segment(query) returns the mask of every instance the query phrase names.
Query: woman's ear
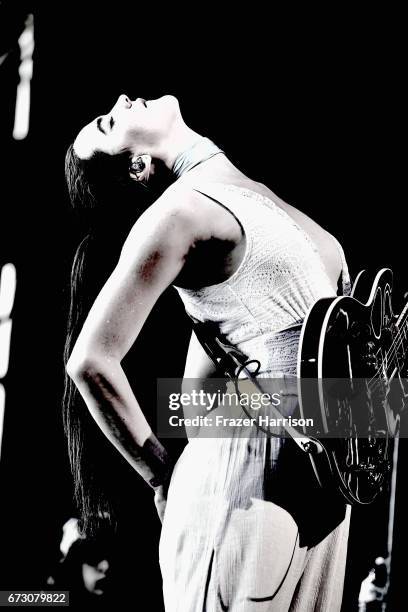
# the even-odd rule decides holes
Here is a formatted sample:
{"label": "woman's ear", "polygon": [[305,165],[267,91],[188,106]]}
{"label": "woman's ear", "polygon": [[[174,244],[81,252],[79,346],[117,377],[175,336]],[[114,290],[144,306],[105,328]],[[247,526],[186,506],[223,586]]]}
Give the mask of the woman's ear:
{"label": "woman's ear", "polygon": [[132,157],[129,169],[129,175],[131,179],[144,184],[148,182],[150,175],[154,173],[154,169],[152,167],[152,160],[151,156],[147,154],[135,156]]}

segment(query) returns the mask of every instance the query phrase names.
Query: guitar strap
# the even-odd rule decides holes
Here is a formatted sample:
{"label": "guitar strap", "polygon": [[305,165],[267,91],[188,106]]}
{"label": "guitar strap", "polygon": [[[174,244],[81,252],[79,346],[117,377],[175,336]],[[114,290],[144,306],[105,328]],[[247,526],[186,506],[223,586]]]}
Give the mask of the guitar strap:
{"label": "guitar strap", "polygon": [[248,361],[247,357],[240,350],[229,343],[220,335],[217,324],[210,321],[204,322],[200,321],[187,312],[193,323],[193,329],[202,347],[215,366],[217,374],[221,377],[227,376],[232,379],[237,377],[240,369],[246,365],[253,363],[257,364],[257,372],[260,366],[259,362],[255,360]]}
{"label": "guitar strap", "polygon": [[[217,324],[210,321],[204,322],[198,320],[186,311],[193,323],[193,329],[200,343],[204,350],[216,367],[216,371],[220,377],[228,377],[234,382],[237,393],[239,394],[239,390],[237,382],[241,373],[244,373],[262,393],[266,393],[260,384],[256,376],[260,368],[260,362],[256,359],[248,360],[247,356],[223,338],[219,333]],[[283,428],[303,452],[313,455],[323,452],[323,446],[317,441],[299,433],[295,428],[290,425],[284,424]],[[282,418],[281,414],[275,407],[271,405],[271,412],[275,418]],[[276,435],[258,425],[256,426],[269,436],[275,437]]]}

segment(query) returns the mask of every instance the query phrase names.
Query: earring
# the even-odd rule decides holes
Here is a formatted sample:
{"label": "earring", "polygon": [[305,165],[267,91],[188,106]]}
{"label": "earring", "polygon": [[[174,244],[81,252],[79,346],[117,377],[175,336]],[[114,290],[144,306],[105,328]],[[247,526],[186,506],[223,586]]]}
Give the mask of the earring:
{"label": "earring", "polygon": [[150,155],[146,154],[140,155],[132,159],[129,170],[132,177],[136,177],[137,181],[145,185],[148,181],[150,175],[152,159]]}

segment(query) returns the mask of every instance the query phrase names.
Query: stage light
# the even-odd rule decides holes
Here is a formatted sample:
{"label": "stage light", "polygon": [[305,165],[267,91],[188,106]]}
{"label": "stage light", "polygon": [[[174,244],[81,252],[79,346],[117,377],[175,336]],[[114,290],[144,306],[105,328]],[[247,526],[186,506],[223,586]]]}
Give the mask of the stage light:
{"label": "stage light", "polygon": [[18,42],[20,49],[20,55],[21,61],[19,69],[20,79],[17,90],[13,136],[15,140],[22,140],[26,138],[29,130],[30,104],[30,85],[33,69],[34,31],[34,22],[33,15],[29,14],[25,23],[25,28],[19,38]]}

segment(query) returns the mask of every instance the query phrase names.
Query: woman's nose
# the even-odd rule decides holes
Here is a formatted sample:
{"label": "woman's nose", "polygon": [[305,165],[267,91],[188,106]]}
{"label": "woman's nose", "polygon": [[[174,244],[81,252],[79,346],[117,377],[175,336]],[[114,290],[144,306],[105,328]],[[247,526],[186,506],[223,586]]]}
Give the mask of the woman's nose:
{"label": "woman's nose", "polygon": [[130,100],[129,97],[124,94],[123,94],[119,96],[119,97],[116,104],[119,106],[126,106],[124,107],[129,108],[133,105],[132,104]]}

